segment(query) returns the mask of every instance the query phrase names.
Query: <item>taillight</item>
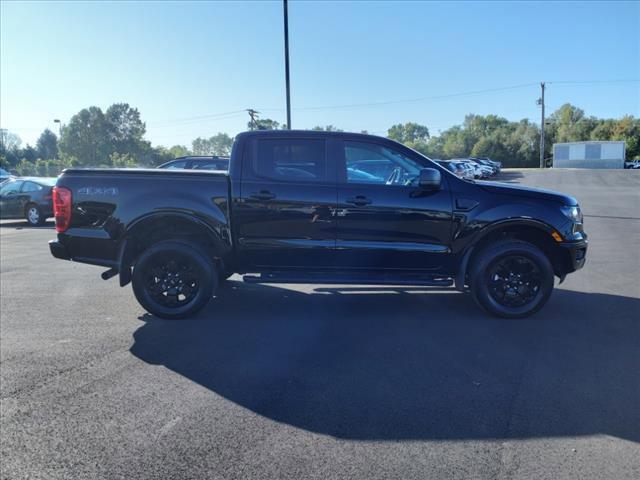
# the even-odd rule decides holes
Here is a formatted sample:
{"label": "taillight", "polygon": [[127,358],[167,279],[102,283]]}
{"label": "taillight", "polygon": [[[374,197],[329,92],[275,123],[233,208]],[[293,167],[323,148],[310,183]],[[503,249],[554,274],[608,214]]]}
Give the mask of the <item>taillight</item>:
{"label": "taillight", "polygon": [[53,187],[53,208],[56,227],[56,231],[61,233],[65,231],[69,228],[71,220],[72,194],[70,190],[64,187],[59,187]]}

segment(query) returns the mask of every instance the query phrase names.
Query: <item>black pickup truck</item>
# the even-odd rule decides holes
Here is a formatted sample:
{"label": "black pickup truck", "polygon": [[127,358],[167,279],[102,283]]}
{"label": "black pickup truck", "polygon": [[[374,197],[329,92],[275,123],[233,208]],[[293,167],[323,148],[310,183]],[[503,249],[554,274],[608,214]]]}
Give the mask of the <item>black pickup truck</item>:
{"label": "black pickup truck", "polygon": [[470,292],[479,305],[490,313],[507,318],[525,317],[539,310],[550,297],[556,275],[561,279],[584,265],[587,246],[580,209],[575,198],[559,193],[498,183],[463,180],[417,152],[386,138],[339,132],[285,131],[253,131],[237,135],[227,172],[192,170],[68,169],[59,177],[53,193],[57,238],[49,243],[53,257],[107,267],[103,280],[118,275],[121,287],[131,282],[139,303],[151,313],[164,318],[183,318],[197,313],[212,297],[219,283],[234,273],[244,274],[244,282],[420,285],[450,287]]}

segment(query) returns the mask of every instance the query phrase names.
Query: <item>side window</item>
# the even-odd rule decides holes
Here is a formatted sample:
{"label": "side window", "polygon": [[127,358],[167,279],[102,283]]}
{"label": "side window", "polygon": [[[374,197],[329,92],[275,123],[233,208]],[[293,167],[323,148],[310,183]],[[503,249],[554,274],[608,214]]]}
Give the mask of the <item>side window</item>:
{"label": "side window", "polygon": [[257,144],[257,150],[254,156],[253,169],[258,176],[284,181],[297,182],[322,182],[327,180],[326,140],[314,139],[258,139]]}
{"label": "side window", "polygon": [[371,143],[351,142],[344,142],[344,152],[347,183],[362,184],[395,185],[410,185],[417,180],[420,171],[423,167],[413,160],[398,152],[387,147]]}
{"label": "side window", "polygon": [[228,170],[228,163],[220,160],[216,161],[212,160],[213,161],[197,162],[193,162],[192,169],[207,170]]}
{"label": "side window", "polygon": [[0,194],[3,195],[10,195],[17,194],[20,190],[21,187],[24,182],[22,181],[13,181],[15,182],[10,182],[2,186],[0,190]]}
{"label": "side window", "polygon": [[183,169],[186,167],[187,161],[179,161],[168,164],[162,168],[166,169]]}
{"label": "side window", "polygon": [[33,192],[37,191],[42,190],[42,186],[32,182],[26,181],[23,186],[21,191],[24,192]]}

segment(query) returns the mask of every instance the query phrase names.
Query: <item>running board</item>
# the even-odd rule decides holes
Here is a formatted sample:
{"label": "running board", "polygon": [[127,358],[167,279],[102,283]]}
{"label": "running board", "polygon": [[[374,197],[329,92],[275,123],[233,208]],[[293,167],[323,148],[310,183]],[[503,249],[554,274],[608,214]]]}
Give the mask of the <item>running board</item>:
{"label": "running board", "polygon": [[452,278],[422,275],[414,275],[366,274],[347,274],[323,273],[271,272],[273,273],[263,273],[259,275],[243,275],[243,281],[247,283],[322,284],[347,284],[370,285],[392,285],[429,286],[448,287],[454,284]]}

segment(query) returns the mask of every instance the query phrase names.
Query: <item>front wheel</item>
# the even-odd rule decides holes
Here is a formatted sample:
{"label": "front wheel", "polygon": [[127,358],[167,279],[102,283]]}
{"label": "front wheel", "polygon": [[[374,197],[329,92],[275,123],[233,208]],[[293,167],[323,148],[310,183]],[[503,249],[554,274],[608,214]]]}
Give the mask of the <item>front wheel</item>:
{"label": "front wheel", "polygon": [[470,284],[472,293],[477,303],[491,314],[505,318],[522,318],[533,314],[542,308],[549,298],[554,287],[554,275],[552,266],[546,255],[537,247],[527,242],[514,240],[505,240],[486,248],[477,255],[470,272]]}
{"label": "front wheel", "polygon": [[169,240],[157,243],[143,253],[134,266],[132,281],[133,291],[139,303],[151,314],[168,319],[180,319],[194,315],[204,307],[212,297],[218,283],[218,275],[213,260],[197,245],[186,242]]}

